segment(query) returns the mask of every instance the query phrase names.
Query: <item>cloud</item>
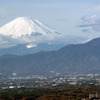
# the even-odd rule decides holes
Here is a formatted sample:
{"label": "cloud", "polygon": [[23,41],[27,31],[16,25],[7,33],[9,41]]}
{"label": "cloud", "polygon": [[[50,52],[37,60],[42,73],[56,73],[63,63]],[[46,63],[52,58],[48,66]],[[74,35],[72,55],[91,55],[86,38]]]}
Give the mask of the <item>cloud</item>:
{"label": "cloud", "polygon": [[61,19],[57,19],[57,21],[64,22],[69,20],[66,18],[59,18]]}
{"label": "cloud", "polygon": [[97,24],[82,24],[84,25],[79,25],[79,27],[86,27],[95,26]]}
{"label": "cloud", "polygon": [[91,15],[93,16],[85,16],[81,18],[83,21],[91,24],[95,24],[95,23],[98,18],[96,15]]}
{"label": "cloud", "polygon": [[[92,16],[85,16],[81,18],[81,21],[82,21],[81,24],[78,26],[82,28],[85,28],[84,30],[87,28],[91,28],[91,29],[96,32],[100,32],[100,17],[96,16],[96,15],[92,15]],[[85,32],[85,31],[84,31]]]}
{"label": "cloud", "polygon": [[90,31],[89,29],[83,29],[82,32],[87,33],[91,32]]}
{"label": "cloud", "polygon": [[28,48],[37,47],[37,45],[35,44],[29,44],[25,46]]}
{"label": "cloud", "polygon": [[72,44],[75,43],[73,44],[81,43],[85,43],[83,42],[87,40],[87,38],[86,37],[82,37],[74,35],[75,36],[71,35],[67,35],[61,34],[49,35],[49,34],[45,36],[28,36],[30,37],[25,36],[18,38],[15,39],[11,37],[0,35],[0,48],[9,48],[15,46],[19,44],[26,44],[27,49],[28,48],[35,47],[39,44],[41,43],[56,44],[64,44],[62,45],[66,44],[64,45],[68,44]]}
{"label": "cloud", "polygon": [[6,48],[15,46],[19,44],[27,44],[26,48],[27,47],[28,48],[35,47],[38,45],[36,44],[44,43],[48,43],[53,44],[53,43],[57,44],[58,42],[56,41],[62,41],[60,40],[64,37],[60,34],[48,34],[46,35],[32,36],[33,35],[27,36],[28,35],[17,38],[14,38],[10,36],[0,35],[0,48]]}
{"label": "cloud", "polygon": [[100,5],[97,6],[92,9],[92,11],[100,11]]}

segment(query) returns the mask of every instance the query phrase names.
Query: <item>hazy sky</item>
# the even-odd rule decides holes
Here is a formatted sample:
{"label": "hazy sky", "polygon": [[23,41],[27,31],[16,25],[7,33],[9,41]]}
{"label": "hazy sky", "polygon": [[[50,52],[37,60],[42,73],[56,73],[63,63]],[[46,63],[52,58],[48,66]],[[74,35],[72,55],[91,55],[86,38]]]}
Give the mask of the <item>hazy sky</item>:
{"label": "hazy sky", "polygon": [[25,17],[30,16],[37,19],[42,22],[48,25],[53,28],[57,31],[61,33],[65,36],[65,41],[69,43],[79,42],[83,42],[96,37],[100,37],[100,0],[0,0],[0,26],[2,26],[5,24],[18,17],[27,16]]}

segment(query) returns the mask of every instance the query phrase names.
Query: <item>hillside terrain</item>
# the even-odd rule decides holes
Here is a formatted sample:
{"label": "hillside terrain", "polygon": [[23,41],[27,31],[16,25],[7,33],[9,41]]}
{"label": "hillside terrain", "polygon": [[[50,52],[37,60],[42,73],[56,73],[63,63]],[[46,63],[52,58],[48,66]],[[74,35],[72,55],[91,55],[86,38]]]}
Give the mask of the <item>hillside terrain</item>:
{"label": "hillside terrain", "polygon": [[100,73],[100,38],[96,38],[89,42],[84,44],[80,44],[74,45],[75,44],[69,45],[68,45],[56,51],[43,52],[35,53],[37,54],[32,54],[21,56],[10,57],[1,59],[0,62],[0,73],[5,74],[17,73],[19,75],[48,75],[52,74],[51,71],[55,72],[56,73],[90,73]]}

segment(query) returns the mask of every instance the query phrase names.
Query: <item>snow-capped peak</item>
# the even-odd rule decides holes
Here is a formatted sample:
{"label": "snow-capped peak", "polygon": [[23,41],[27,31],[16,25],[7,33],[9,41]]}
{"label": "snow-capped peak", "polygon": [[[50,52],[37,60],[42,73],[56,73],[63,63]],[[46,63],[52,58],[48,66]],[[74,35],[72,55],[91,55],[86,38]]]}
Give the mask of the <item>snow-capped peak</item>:
{"label": "snow-capped peak", "polygon": [[27,44],[26,47],[29,48],[35,47],[38,45],[36,44],[45,43],[52,43],[57,40],[61,37],[61,35],[57,33],[54,29],[48,27],[36,19],[33,19],[29,17],[19,17],[14,20],[5,25],[0,28],[0,48],[6,48],[14,46],[20,44]]}
{"label": "snow-capped peak", "polygon": [[35,36],[40,35],[55,34],[56,33],[55,30],[54,30],[50,28],[49,28],[45,25],[39,21],[35,19],[33,19],[29,17],[20,17],[16,18],[16,19],[12,21],[0,28],[0,34],[6,36],[10,36],[15,39],[25,36],[31,36],[29,35]]}

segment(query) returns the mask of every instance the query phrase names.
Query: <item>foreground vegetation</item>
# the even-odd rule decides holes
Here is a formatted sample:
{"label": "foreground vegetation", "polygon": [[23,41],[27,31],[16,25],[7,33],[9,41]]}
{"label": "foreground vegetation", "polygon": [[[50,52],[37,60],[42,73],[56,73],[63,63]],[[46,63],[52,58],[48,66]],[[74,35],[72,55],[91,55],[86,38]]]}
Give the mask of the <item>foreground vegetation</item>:
{"label": "foreground vegetation", "polygon": [[54,87],[36,88],[25,88],[13,89],[1,90],[0,95],[0,100],[69,100],[67,99],[74,100],[81,100],[83,98],[88,98],[90,93],[94,94],[96,93],[100,94],[100,86],[90,85],[62,85]]}

